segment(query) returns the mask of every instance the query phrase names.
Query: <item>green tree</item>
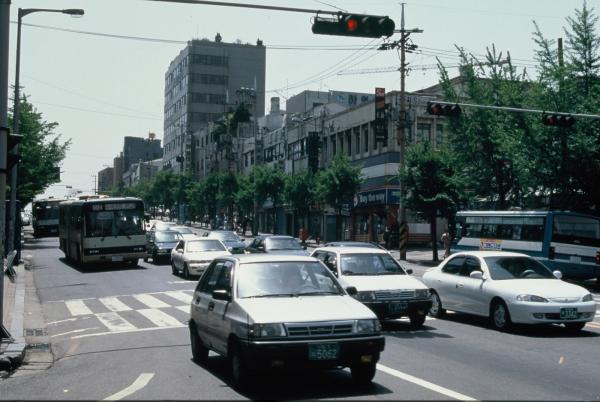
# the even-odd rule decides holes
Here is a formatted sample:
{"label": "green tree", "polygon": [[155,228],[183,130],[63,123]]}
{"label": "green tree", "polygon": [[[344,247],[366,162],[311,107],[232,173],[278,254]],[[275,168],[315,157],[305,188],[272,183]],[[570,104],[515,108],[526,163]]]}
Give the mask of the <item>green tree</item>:
{"label": "green tree", "polygon": [[361,167],[352,165],[349,158],[345,154],[338,153],[334,158],[330,167],[319,174],[317,181],[317,194],[322,202],[329,205],[337,212],[336,227],[336,238],[341,239],[341,222],[342,210],[345,204],[349,204],[357,191],[362,181]]}
{"label": "green tree", "polygon": [[310,207],[317,201],[316,184],[316,177],[311,171],[306,171],[298,174],[286,175],[284,191],[286,201],[294,209],[294,217],[300,219],[300,225],[306,227],[308,226],[307,218],[309,220]]}
{"label": "green tree", "polygon": [[275,235],[277,226],[276,215],[276,211],[283,201],[283,190],[285,186],[285,175],[281,170],[271,166],[262,166],[258,166],[253,169],[253,173],[255,182],[256,195],[257,203],[262,204],[269,198],[272,202],[272,214],[273,232]]}
{"label": "green tree", "polygon": [[[23,95],[20,101],[19,126],[20,133],[23,137],[19,149],[21,156],[21,162],[18,166],[18,181],[17,198],[23,206],[31,202],[36,195],[41,193],[50,185],[60,181],[55,172],[64,158],[71,143],[70,139],[61,143],[61,136],[54,133],[59,124],[55,122],[50,123],[44,120],[42,115],[28,100],[27,96]],[[9,116],[9,127],[13,125],[13,116]]]}
{"label": "green tree", "polygon": [[430,229],[433,257],[433,261],[438,261],[437,236],[437,217],[445,217],[450,219],[455,213],[461,197],[458,189],[462,187],[459,179],[453,170],[452,163],[449,153],[445,149],[435,150],[428,141],[409,147],[407,154],[404,169],[400,173],[400,180],[404,181],[406,190],[404,200],[406,207],[430,223]]}
{"label": "green tree", "polygon": [[245,233],[248,220],[248,217],[252,216],[252,221],[254,221],[254,211],[255,195],[254,178],[252,174],[248,175],[242,175],[244,174],[238,176],[238,188],[235,194],[235,200],[238,210],[238,214],[242,219],[243,232]]}

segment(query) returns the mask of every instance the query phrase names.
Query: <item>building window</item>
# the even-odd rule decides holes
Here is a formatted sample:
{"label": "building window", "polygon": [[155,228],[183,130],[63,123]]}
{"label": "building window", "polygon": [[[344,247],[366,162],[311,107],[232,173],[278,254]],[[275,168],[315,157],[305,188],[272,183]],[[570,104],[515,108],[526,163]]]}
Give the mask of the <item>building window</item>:
{"label": "building window", "polygon": [[431,124],[427,123],[418,123],[417,126],[415,142],[417,143],[427,141],[431,142]]}
{"label": "building window", "polygon": [[337,151],[336,142],[336,137],[337,136],[334,135],[330,136],[331,146],[332,157],[334,157],[335,156]]}
{"label": "building window", "polygon": [[361,144],[360,139],[360,128],[358,127],[354,129],[355,133],[355,154],[358,155],[360,154],[360,148]]}
{"label": "building window", "polygon": [[368,125],[364,125],[363,128],[364,150],[365,153],[369,151],[369,129]]}

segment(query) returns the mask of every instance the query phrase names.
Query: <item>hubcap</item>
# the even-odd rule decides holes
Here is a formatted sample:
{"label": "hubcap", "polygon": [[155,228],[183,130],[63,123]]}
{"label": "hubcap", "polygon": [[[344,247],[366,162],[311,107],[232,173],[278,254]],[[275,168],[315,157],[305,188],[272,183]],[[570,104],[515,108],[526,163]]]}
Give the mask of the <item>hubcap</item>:
{"label": "hubcap", "polygon": [[432,297],[432,305],[430,309],[430,310],[433,315],[437,315],[439,311],[440,306],[439,305],[439,299],[436,293]]}
{"label": "hubcap", "polygon": [[500,304],[499,303],[496,307],[494,314],[494,320],[497,327],[500,328],[504,327],[506,323],[506,316],[505,318],[506,312],[504,306]]}

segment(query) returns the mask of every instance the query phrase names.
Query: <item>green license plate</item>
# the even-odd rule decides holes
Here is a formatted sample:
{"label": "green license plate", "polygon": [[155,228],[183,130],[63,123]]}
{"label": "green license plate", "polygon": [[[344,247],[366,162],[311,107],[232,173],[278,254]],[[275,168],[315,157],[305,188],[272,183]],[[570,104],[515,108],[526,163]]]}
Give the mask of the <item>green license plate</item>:
{"label": "green license plate", "polygon": [[578,317],[577,309],[575,308],[561,308],[560,311],[560,318],[569,320],[570,319],[577,319]]}
{"label": "green license plate", "polygon": [[338,343],[324,343],[322,344],[309,344],[309,360],[333,360],[338,358],[340,348]]}
{"label": "green license plate", "polygon": [[408,305],[407,302],[393,302],[389,304],[389,312],[392,313],[400,313],[404,312],[408,309]]}

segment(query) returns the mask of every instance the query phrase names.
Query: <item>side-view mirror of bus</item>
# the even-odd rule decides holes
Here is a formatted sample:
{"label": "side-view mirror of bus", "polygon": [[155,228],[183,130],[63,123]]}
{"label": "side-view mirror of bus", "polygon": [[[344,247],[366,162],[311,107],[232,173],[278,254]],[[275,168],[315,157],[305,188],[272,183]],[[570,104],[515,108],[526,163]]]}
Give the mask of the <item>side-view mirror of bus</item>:
{"label": "side-view mirror of bus", "polygon": [[553,270],[553,275],[558,279],[562,279],[562,272],[557,270],[555,270],[554,272]]}

